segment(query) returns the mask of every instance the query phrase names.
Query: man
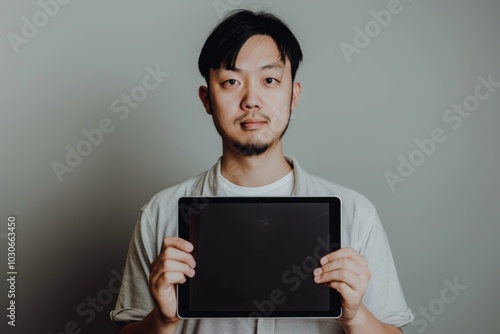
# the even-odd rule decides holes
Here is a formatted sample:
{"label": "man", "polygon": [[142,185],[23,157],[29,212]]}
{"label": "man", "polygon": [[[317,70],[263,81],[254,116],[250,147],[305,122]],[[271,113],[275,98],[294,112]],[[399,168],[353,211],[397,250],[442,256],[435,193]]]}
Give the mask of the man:
{"label": "man", "polygon": [[[337,333],[401,333],[400,327],[410,322],[413,317],[405,302],[385,233],[372,203],[356,192],[306,173],[292,157],[284,156],[281,140],[300,95],[302,85],[294,80],[302,55],[299,43],[285,24],[271,14],[236,11],[214,29],[204,45],[199,58],[199,68],[208,85],[199,88],[199,96],[206,111],[211,117],[222,139],[223,154],[211,170],[159,193],[143,208],[131,241],[122,285],[116,307],[111,316],[114,321],[125,324],[118,333]],[[342,298],[343,315],[338,319],[216,319],[180,320],[176,314],[176,284],[181,284],[196,274],[196,264],[192,255],[193,245],[175,236],[177,225],[177,199],[182,196],[232,196],[236,195],[249,196],[323,196],[328,195],[341,197],[343,205],[342,230],[343,248],[320,259],[321,266],[313,271],[314,282],[337,290]]]}

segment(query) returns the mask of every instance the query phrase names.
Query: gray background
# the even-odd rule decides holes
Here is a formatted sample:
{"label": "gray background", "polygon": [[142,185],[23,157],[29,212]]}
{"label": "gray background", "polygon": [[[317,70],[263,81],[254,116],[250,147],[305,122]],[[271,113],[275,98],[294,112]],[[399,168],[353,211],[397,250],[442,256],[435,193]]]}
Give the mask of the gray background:
{"label": "gray background", "polygon": [[[65,5],[16,53],[7,36],[12,32],[20,35],[24,16],[31,20],[41,10],[36,1],[2,0],[0,28],[0,88],[1,268],[6,268],[6,227],[9,214],[17,217],[17,327],[6,326],[6,280],[1,282],[2,333],[63,333],[67,322],[74,321],[83,333],[111,333],[114,328],[107,315],[115,303],[107,300],[112,272],[123,267],[129,240],[139,209],[153,194],[210,168],[221,153],[220,139],[197,97],[197,88],[203,82],[196,65],[199,51],[208,33],[220,17],[212,1],[73,1]],[[293,1],[219,0],[234,7],[271,9],[289,23],[301,43],[306,57],[296,79],[303,84],[303,94],[284,140],[285,152],[297,158],[308,171],[359,191],[375,204],[388,235],[408,304],[420,320],[419,308],[434,307],[424,331],[422,326],[407,326],[408,333],[492,333],[497,331],[499,264],[498,260],[500,160],[498,153],[500,86],[455,130],[442,118],[445,111],[474,93],[480,75],[500,82],[500,2],[492,0],[464,1],[401,0],[402,11],[348,63],[338,45],[343,41],[354,45],[355,29],[373,20],[369,12],[387,8],[388,0],[340,1]],[[384,177],[385,171],[397,172],[399,154],[406,158],[417,149],[414,140],[428,138],[434,128],[442,128],[448,137],[403,183],[398,183],[392,192]],[[54,161],[64,163],[67,145],[74,149],[83,138],[82,130],[95,129],[103,118],[109,118],[115,127],[71,173],[65,173],[60,183],[51,165]],[[111,102],[141,84],[147,68],[158,65],[170,75],[122,120],[111,109]],[[94,320],[76,313],[78,305],[98,296],[108,304],[96,311]],[[466,287],[451,304],[440,301],[445,282],[456,280]]]}

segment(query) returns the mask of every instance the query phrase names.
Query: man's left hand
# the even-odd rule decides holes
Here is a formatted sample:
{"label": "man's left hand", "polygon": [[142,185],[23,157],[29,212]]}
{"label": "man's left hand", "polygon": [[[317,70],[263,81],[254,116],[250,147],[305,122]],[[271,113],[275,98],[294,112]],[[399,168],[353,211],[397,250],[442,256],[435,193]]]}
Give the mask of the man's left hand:
{"label": "man's left hand", "polygon": [[342,248],[323,257],[320,260],[321,267],[315,269],[313,273],[315,282],[324,284],[327,286],[336,290],[340,293],[342,300],[342,315],[340,320],[349,321],[354,319],[362,303],[362,299],[367,288],[371,275],[366,259],[353,248]]}

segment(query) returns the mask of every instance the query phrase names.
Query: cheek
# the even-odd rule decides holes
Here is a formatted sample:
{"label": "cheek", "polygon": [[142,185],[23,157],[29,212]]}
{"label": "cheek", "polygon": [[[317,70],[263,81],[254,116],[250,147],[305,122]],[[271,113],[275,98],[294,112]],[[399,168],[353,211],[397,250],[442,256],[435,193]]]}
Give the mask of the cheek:
{"label": "cheek", "polygon": [[228,124],[230,122],[229,119],[226,115],[222,114],[223,115],[219,115],[219,123],[224,124]]}
{"label": "cheek", "polygon": [[213,116],[214,118],[216,123],[226,128],[232,123],[232,118],[230,113],[228,113],[227,106],[228,105],[224,106],[223,104],[214,104],[213,106],[215,110],[214,114],[213,112]]}
{"label": "cheek", "polygon": [[285,112],[285,113],[289,111],[292,99],[291,91],[289,88],[283,87],[276,91],[272,92],[268,95],[266,99],[269,103],[269,104],[273,109],[274,110],[278,110],[282,113]]}
{"label": "cheek", "polygon": [[272,107],[272,122],[276,128],[281,128],[285,127],[288,123],[290,115],[290,101],[287,101],[283,100],[279,105],[277,104]]}
{"label": "cheek", "polygon": [[239,99],[239,93],[237,89],[226,89],[219,87],[215,89],[214,90],[212,96],[213,98],[219,102],[219,104],[234,103],[236,103]]}
{"label": "cheek", "polygon": [[216,110],[218,110],[220,114],[223,114],[228,115],[234,111],[239,105],[236,94],[225,94],[219,93],[216,97],[212,97],[212,104]]}

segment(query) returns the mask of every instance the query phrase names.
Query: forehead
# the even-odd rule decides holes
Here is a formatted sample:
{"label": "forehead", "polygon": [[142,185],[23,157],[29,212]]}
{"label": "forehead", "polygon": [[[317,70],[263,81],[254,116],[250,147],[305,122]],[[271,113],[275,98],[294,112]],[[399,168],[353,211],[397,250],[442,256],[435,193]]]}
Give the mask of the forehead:
{"label": "forehead", "polygon": [[260,68],[271,63],[285,65],[285,64],[281,59],[281,55],[275,42],[274,39],[269,36],[263,35],[254,35],[245,42],[237,56],[235,64],[237,68],[243,68],[248,67],[249,69],[254,68]]}
{"label": "forehead", "polygon": [[248,57],[254,58],[259,57],[265,58],[280,59],[281,56],[275,41],[272,37],[265,35],[254,35],[247,40],[243,45],[240,50],[237,57],[237,62],[243,60]]}
{"label": "forehead", "polygon": [[284,63],[281,58],[281,54],[273,38],[266,35],[254,35],[247,40],[242,46],[237,56],[235,63],[235,69],[229,70],[223,66],[217,69],[211,69],[215,72],[218,73],[230,71],[241,72],[253,72],[265,70],[281,69],[282,70],[287,69],[291,72],[290,62],[286,58]]}

